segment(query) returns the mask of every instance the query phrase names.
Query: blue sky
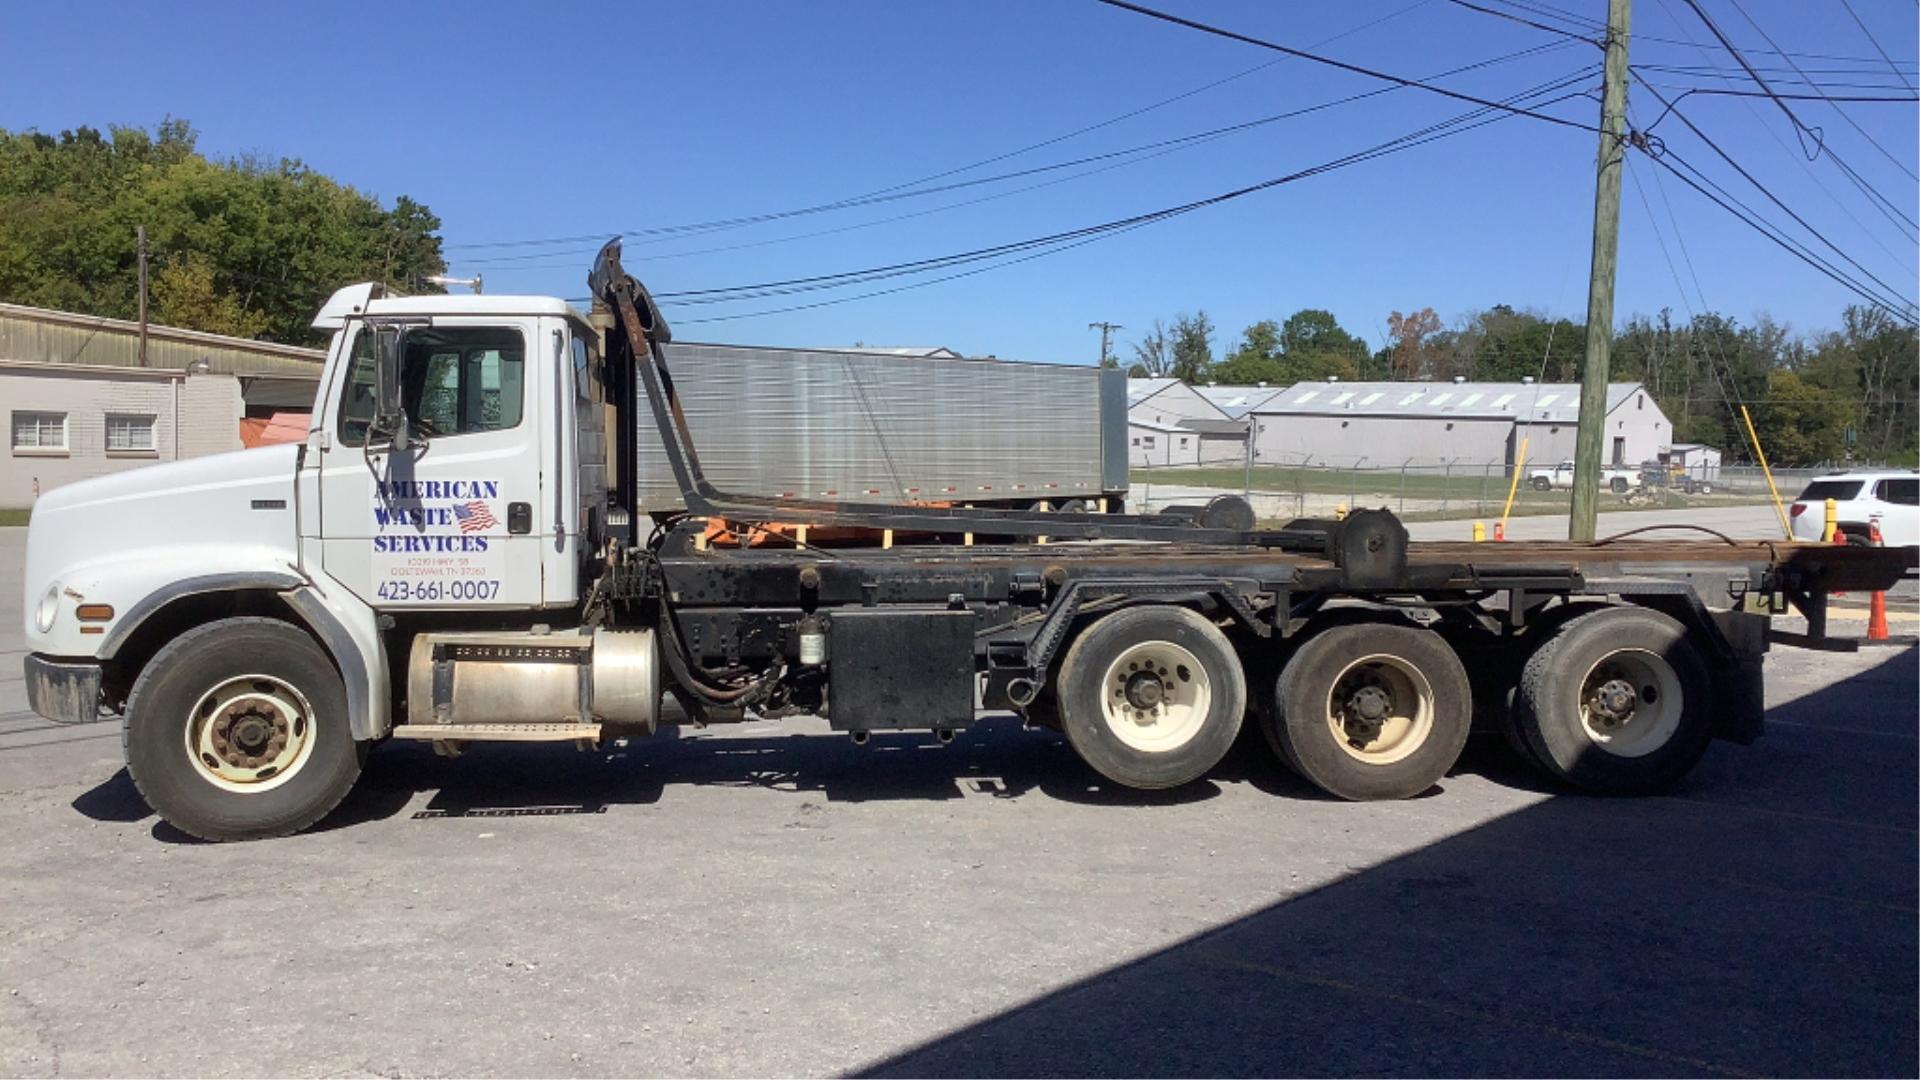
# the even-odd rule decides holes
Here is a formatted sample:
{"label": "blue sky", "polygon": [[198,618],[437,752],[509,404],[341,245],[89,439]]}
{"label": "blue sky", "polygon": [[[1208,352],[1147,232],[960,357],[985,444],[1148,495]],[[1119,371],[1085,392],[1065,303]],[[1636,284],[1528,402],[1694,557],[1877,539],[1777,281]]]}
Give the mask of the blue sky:
{"label": "blue sky", "polygon": [[[31,5],[8,11],[8,63],[0,69],[0,126],[16,130],[190,119],[207,153],[289,155],[384,199],[410,194],[441,215],[453,272],[484,272],[489,290],[583,296],[588,242],[505,248],[472,245],[658,228],[813,206],[884,189],[1052,138],[1276,60],[1271,66],[1121,122],[948,179],[947,183],[1139,146],[1378,88],[1375,81],[1080,0],[597,5],[475,3],[452,4]],[[1583,316],[1593,193],[1594,134],[1521,117],[1006,268],[858,302],[696,325],[695,317],[746,314],[917,281],[666,310],[682,339],[778,344],[942,343],[967,353],[1090,363],[1098,353],[1091,320],[1121,322],[1119,353],[1155,318],[1204,306],[1220,328],[1220,352],[1252,321],[1320,306],[1378,345],[1388,311],[1433,306],[1446,321],[1495,302]],[[1414,88],[1298,117],[1033,190],[925,213],[1096,166],[875,205],[689,235],[629,239],[629,263],[657,292],[713,288],[891,264],[1058,232],[1200,198],[1335,158],[1472,108]],[[1637,156],[1624,193],[1619,315],[1706,304],[1745,319],[1763,311],[1803,332],[1832,327],[1852,296]],[[1161,2],[1184,15],[1417,78],[1562,39],[1441,0]],[[1681,106],[1702,129],[1840,247],[1911,300],[1915,293],[1916,246],[1854,189],[1830,159],[1805,160],[1789,121],[1766,99],[1693,96]],[[1895,72],[1855,62],[1877,54],[1836,0],[1701,0],[1738,46],[1766,48],[1744,11],[1788,51],[1849,59],[1797,59],[1820,80],[1897,87]],[[1703,29],[1681,0],[1636,3],[1635,63],[1734,66]],[[1863,179],[1916,218],[1916,183],[1823,101],[1791,103]],[[1463,93],[1499,97],[1598,66],[1597,48],[1573,43],[1443,80]],[[1850,0],[1881,44],[1913,80],[1917,7],[1908,0]],[[1916,170],[1916,106],[1862,102],[1844,107],[1906,170]],[[1657,133],[1774,220],[1786,219],[1671,119]],[[1603,0],[1523,0],[1539,10],[1604,19]],[[1687,290],[1682,300],[1634,181],[1653,207]],[[1586,125],[1597,121],[1598,103],[1580,97],[1544,108]],[[1753,87],[1739,79],[1649,73],[1657,84]],[[1670,201],[1700,288],[1688,276],[1662,199]],[[1658,106],[1636,87],[1633,115],[1649,124]],[[1755,51],[1749,57],[1786,79],[1783,59]]]}

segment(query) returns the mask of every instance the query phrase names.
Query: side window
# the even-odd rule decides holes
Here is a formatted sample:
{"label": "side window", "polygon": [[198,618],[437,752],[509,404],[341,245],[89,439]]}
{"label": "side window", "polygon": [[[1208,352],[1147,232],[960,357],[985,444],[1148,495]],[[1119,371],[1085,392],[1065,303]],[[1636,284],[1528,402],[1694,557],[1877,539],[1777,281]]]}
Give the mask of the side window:
{"label": "side window", "polygon": [[[406,335],[402,368],[402,399],[410,420],[420,436],[439,437],[515,428],[521,422],[524,404],[524,342],[518,330],[499,327],[413,329]],[[345,446],[364,446],[375,409],[374,335],[363,332],[357,335],[341,403],[339,429],[341,441]]]}
{"label": "side window", "polygon": [[571,350],[575,377],[574,382],[577,397],[582,404],[601,404],[604,400],[604,388],[601,383],[601,370],[591,343],[588,339],[576,333],[572,338]]}
{"label": "side window", "polygon": [[347,446],[365,446],[369,426],[374,418],[377,399],[374,365],[374,335],[363,330],[356,334],[341,399],[338,429],[341,443]]}
{"label": "side window", "polygon": [[1878,486],[1878,494],[1883,501],[1898,505],[1920,505],[1920,477],[1882,480]]}

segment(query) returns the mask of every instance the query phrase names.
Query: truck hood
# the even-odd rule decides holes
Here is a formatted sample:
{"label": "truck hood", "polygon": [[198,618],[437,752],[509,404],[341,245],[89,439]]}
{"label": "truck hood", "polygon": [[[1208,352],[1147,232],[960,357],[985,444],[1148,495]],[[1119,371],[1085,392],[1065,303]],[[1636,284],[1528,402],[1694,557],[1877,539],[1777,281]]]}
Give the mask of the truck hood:
{"label": "truck hood", "polygon": [[33,608],[48,590],[56,587],[76,603],[81,596],[124,609],[150,591],[150,579],[271,566],[284,570],[296,560],[295,489],[299,445],[276,445],[144,467],[62,486],[38,498],[30,520],[24,581],[30,640],[34,639]]}

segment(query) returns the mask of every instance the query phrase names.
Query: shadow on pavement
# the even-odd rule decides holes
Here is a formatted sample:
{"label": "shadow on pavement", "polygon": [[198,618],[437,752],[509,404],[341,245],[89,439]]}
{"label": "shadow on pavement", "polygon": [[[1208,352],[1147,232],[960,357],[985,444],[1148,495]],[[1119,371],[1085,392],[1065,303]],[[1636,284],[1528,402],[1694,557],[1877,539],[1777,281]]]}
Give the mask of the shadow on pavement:
{"label": "shadow on pavement", "polygon": [[[1562,795],[1269,908],[869,1066],[866,1075],[1268,1075],[1273,1074],[1916,1075],[1920,1009],[1916,986],[1916,717],[1915,650],[1903,649],[1872,670],[1776,710],[1780,723],[1756,749],[1716,751],[1698,777],[1670,797],[1615,799]],[[1858,716],[1890,717],[1883,729],[1826,729]]]}

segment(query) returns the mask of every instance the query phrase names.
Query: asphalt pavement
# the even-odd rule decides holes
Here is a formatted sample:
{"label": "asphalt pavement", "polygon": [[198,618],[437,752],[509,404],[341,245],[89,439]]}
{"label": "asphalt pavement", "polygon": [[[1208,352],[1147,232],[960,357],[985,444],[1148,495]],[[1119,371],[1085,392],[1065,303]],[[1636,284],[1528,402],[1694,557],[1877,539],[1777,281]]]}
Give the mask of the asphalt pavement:
{"label": "asphalt pavement", "polygon": [[1592,799],[1547,788],[1494,743],[1476,739],[1458,771],[1423,798],[1353,805],[1322,799],[1254,745],[1243,745],[1207,782],[1157,796],[1112,789],[1053,735],[989,717],[944,748],[919,735],[879,736],[861,749],[812,720],[679,732],[603,754],[553,747],[486,747],[451,761],[415,745],[378,747],[356,792],[316,832],[240,846],[196,844],[151,816],[121,769],[116,725],[54,728],[27,713],[20,676],[20,529],[0,532],[0,1073],[191,1076],[1209,1074],[1913,1075],[1918,1071],[1920,664],[1911,645],[1834,655],[1778,650],[1768,659],[1769,734],[1749,749],[1718,744],[1680,790],[1656,799]]}

